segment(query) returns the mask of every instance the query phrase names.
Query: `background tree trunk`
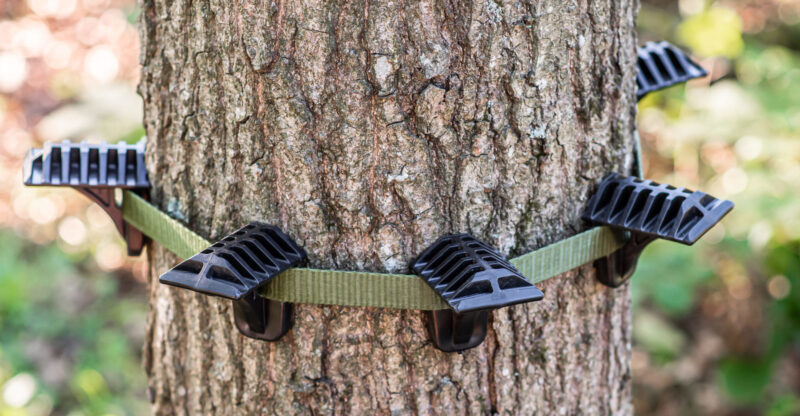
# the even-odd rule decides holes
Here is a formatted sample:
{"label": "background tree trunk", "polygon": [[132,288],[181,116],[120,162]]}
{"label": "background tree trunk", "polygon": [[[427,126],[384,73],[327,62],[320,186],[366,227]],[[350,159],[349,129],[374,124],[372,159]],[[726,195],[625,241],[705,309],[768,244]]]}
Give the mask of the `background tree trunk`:
{"label": "background tree trunk", "polygon": [[[142,81],[153,201],[209,239],[218,239],[254,219],[278,225],[308,251],[312,267],[407,273],[408,262],[443,233],[469,232],[512,257],[574,234],[587,226],[579,218],[588,196],[605,173],[631,169],[635,106],[635,0],[573,1],[371,1],[143,0],[141,17]],[[241,337],[234,326],[229,302],[158,284],[156,277],[180,260],[155,244],[150,251],[149,317],[145,364],[156,414],[630,414],[630,305],[628,289],[610,290],[596,283],[591,264],[541,285],[544,301],[494,311],[487,340],[479,347],[461,354],[442,353],[430,346],[420,311],[297,305],[294,329],[278,343],[265,343]]]}

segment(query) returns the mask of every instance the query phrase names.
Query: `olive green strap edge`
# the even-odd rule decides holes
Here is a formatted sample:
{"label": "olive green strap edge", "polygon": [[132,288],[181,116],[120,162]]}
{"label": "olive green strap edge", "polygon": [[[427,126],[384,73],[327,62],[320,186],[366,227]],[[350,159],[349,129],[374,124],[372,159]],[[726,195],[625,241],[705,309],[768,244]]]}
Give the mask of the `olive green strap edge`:
{"label": "olive green strap edge", "polygon": [[635,173],[639,179],[644,179],[643,170],[642,147],[640,136],[637,129],[634,132],[634,150],[635,160],[634,159],[635,166]]}
{"label": "olive green strap edge", "polygon": [[123,219],[144,234],[181,258],[187,259],[211,245],[212,243],[195,233],[181,223],[160,210],[132,191],[124,190],[122,207]]}
{"label": "olive green strap edge", "polygon": [[[424,310],[448,309],[448,305],[422,279],[414,275],[294,268],[282,273],[270,281],[262,291],[262,295],[270,299],[284,302],[314,304]],[[607,227],[596,227],[581,233],[510,260],[521,273],[534,284],[559,275],[612,253],[621,247],[627,239],[624,234]],[[183,259],[189,258],[213,244],[131,191],[125,190],[123,194],[123,219],[153,240]]]}

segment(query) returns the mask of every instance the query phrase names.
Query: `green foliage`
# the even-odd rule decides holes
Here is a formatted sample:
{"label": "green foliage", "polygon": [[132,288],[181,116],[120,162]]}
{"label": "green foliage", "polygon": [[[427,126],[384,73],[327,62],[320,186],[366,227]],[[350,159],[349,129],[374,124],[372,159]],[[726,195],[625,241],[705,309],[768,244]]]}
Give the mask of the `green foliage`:
{"label": "green foliage", "polygon": [[644,310],[639,310],[634,317],[634,341],[648,349],[655,359],[660,362],[668,362],[678,357],[687,344],[686,336],[670,322],[661,318],[657,315]]}
{"label": "green foliage", "polygon": [[745,404],[757,403],[762,398],[764,391],[772,376],[772,367],[770,362],[760,360],[734,359],[730,358],[721,362],[719,368],[721,383],[730,396],[732,400],[738,403]]}
{"label": "green foliage", "polygon": [[700,286],[709,282],[713,277],[713,272],[701,257],[703,250],[663,241],[656,241],[647,248],[637,269],[636,279],[632,279],[632,290],[635,303],[651,300],[663,311],[671,315],[678,316],[687,314],[694,304],[695,292]]}
{"label": "green foliage", "polygon": [[756,41],[751,41],[746,47],[742,56],[737,60],[735,69],[745,88],[759,103],[766,110],[766,114],[774,129],[787,133],[795,133],[800,131],[800,121],[797,117],[800,104],[800,57],[796,52],[781,46],[769,45],[764,45]]}
{"label": "green foliage", "polygon": [[[712,71],[716,81],[702,80],[688,86],[680,85],[648,96],[640,102],[640,126],[649,163],[648,177],[700,189],[735,202],[736,207],[720,227],[692,248],[665,242],[655,243],[644,252],[631,284],[634,298],[634,346],[646,352],[657,371],[666,371],[687,362],[701,370],[695,379],[686,381],[688,391],[697,391],[700,383],[719,392],[723,404],[720,413],[754,412],[772,415],[800,414],[800,393],[784,382],[787,368],[797,365],[796,351],[800,348],[800,194],[797,187],[800,174],[800,34],[795,27],[766,25],[762,33],[745,36],[739,12],[774,21],[781,16],[753,13],[755,2],[743,0],[739,11],[734,3],[708,2],[702,11],[687,13],[683,18],[668,10],[644,5],[640,18],[641,29],[690,47],[692,53],[710,58],[702,62]],[[670,383],[681,384],[679,374]],[[668,342],[682,337],[686,342]]]}
{"label": "green foliage", "polygon": [[778,397],[766,412],[766,416],[792,416],[800,414],[800,397],[793,394],[789,394]]}
{"label": "green foliage", "polygon": [[742,23],[738,14],[733,10],[722,7],[712,7],[683,21],[678,28],[678,37],[697,54],[710,57],[721,56],[732,58],[737,57],[743,49],[742,30]]}
{"label": "green foliage", "polygon": [[773,359],[779,358],[782,351],[793,346],[800,347],[800,241],[794,241],[786,244],[773,244],[765,262],[766,269],[772,275],[779,275],[785,277],[789,284],[789,291],[786,296],[774,302],[769,311],[771,327],[771,341],[768,356]]}
{"label": "green foliage", "polygon": [[136,144],[145,136],[145,132],[144,127],[141,126],[121,137],[117,141],[125,142],[129,144]]}
{"label": "green foliage", "polygon": [[[93,270],[82,256],[73,257],[65,254],[55,246],[39,246],[25,242],[9,232],[0,232],[0,287],[4,288],[0,293],[0,414],[42,414],[75,412],[88,415],[115,414],[146,414],[143,397],[144,375],[139,365],[138,346],[141,342],[141,324],[144,320],[144,301],[142,293],[126,294],[121,292],[116,277]],[[9,389],[23,393],[5,394]]]}

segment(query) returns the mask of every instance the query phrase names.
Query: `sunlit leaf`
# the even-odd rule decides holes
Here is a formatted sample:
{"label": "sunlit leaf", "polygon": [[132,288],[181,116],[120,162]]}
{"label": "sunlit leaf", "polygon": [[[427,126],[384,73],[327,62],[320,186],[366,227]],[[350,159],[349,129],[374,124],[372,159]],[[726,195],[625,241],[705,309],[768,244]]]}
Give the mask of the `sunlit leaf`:
{"label": "sunlit leaf", "polygon": [[701,13],[692,16],[680,24],[678,28],[678,37],[697,54],[710,57],[719,56],[735,58],[742,52],[744,44],[742,38],[742,24],[741,19],[735,11],[722,6],[714,6]]}

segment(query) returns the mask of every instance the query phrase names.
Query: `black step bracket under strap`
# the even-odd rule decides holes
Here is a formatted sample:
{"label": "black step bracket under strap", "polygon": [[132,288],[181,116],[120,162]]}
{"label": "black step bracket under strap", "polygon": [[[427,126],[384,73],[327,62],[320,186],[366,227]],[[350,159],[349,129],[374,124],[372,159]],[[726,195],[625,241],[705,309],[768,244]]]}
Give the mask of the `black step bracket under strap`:
{"label": "black step bracket under strap", "polygon": [[659,42],[649,42],[637,49],[637,100],[641,100],[648,93],[666,88],[676,84],[685,82],[692,79],[707,76],[707,71],[698,64],[690,59],[687,54],[664,40]]}
{"label": "black step bracket under strap", "polygon": [[257,291],[283,271],[300,265],[307,260],[306,252],[277,227],[257,222],[252,222],[181,263],[159,277],[160,283],[180,287],[205,294],[233,300],[234,319],[237,327],[243,335],[257,339],[272,341],[279,339],[291,328],[292,307],[290,303],[269,300],[260,296]]}
{"label": "black step bracket under strap", "polygon": [[646,245],[657,238],[669,240],[688,245],[693,244],[733,209],[734,205],[731,201],[718,199],[703,192],[674,187],[670,185],[612,173],[601,182],[596,192],[590,199],[582,218],[592,223],[609,226],[629,232],[631,237],[624,246],[609,256],[595,261],[598,278],[603,284],[612,287],[617,287],[624,283],[633,274],[639,256]]}
{"label": "black step bracket under strap", "polygon": [[423,252],[414,263],[412,270],[430,285],[452,309],[432,312],[428,314],[428,329],[435,346],[444,351],[460,351],[474,347],[480,344],[486,336],[488,311],[515,304],[541,300],[544,294],[525,278],[508,260],[492,247],[468,234],[442,236]]}
{"label": "black step bracket under strap", "polygon": [[84,141],[79,143],[64,141],[60,143],[46,143],[43,149],[31,149],[26,156],[23,167],[24,182],[25,186],[56,186],[71,187],[82,193],[105,210],[126,242],[128,254],[132,256],[138,256],[148,240],[140,231],[124,221],[121,206],[115,202],[115,189],[130,189],[146,199],[150,185],[145,165],[145,140],[131,146],[124,142],[113,144],[102,143],[90,144]]}

